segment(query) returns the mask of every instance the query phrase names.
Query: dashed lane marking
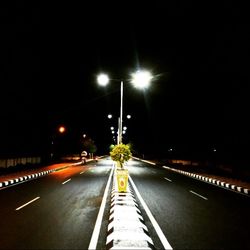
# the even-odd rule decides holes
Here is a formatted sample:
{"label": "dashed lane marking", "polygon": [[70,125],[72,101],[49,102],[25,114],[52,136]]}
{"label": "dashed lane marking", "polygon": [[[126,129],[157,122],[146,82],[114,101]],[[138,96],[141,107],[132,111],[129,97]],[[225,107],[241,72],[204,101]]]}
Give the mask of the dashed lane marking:
{"label": "dashed lane marking", "polygon": [[191,190],[190,191],[191,193],[205,200],[207,200],[209,199]]}
{"label": "dashed lane marking", "polygon": [[65,181],[61,184],[63,185],[72,180],[70,179],[69,179]]}
{"label": "dashed lane marking", "polygon": [[41,198],[39,197],[37,197],[32,200],[28,202],[17,208],[16,207],[16,211],[17,211],[23,208],[31,203],[32,203],[37,200]]}
{"label": "dashed lane marking", "polygon": [[164,179],[170,182],[171,182],[173,181],[167,178],[165,176]]}

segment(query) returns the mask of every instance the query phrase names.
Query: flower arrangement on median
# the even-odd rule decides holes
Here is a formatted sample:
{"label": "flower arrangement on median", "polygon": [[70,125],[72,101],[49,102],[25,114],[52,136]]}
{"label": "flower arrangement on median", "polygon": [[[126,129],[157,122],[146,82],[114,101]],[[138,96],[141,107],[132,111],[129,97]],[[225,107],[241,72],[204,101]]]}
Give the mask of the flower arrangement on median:
{"label": "flower arrangement on median", "polygon": [[129,145],[121,144],[117,144],[119,145],[115,145],[110,152],[110,155],[112,160],[117,162],[121,168],[123,168],[123,164],[129,160],[132,156],[132,154]]}

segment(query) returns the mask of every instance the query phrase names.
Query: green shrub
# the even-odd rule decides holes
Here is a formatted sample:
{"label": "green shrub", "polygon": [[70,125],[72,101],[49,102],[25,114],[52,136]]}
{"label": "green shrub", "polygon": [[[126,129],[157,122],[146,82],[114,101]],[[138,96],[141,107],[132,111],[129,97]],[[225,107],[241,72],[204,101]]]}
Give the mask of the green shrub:
{"label": "green shrub", "polygon": [[122,144],[118,144],[117,146],[116,144],[110,152],[111,159],[114,161],[119,162],[121,167],[123,168],[123,164],[127,161],[132,157],[132,153],[131,153],[129,145]]}

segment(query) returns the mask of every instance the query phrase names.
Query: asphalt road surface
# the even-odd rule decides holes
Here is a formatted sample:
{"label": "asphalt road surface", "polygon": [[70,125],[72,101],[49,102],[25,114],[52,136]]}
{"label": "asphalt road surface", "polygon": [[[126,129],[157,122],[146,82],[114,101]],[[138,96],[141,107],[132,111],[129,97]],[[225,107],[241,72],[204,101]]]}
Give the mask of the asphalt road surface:
{"label": "asphalt road surface", "polygon": [[[91,163],[83,166],[71,167],[40,178],[0,190],[0,212],[1,216],[0,229],[0,249],[88,249],[92,234],[103,196],[112,165],[111,160],[107,166],[101,163]],[[102,247],[102,242],[105,247],[106,232],[104,229],[99,236],[99,243],[98,247]],[[105,217],[103,217],[103,227],[105,230]]]}
{"label": "asphalt road surface", "polygon": [[[221,188],[171,171],[161,167],[152,165],[136,160],[130,160],[127,165],[131,179],[135,187],[134,191],[136,199],[156,249],[163,249],[162,237],[159,233],[158,226],[173,249],[250,249],[250,197],[245,195]],[[5,188],[0,190],[0,249],[88,249],[93,238],[93,233],[96,228],[96,223],[109,178],[112,172],[112,162],[107,158],[81,166],[73,166],[37,179]],[[104,204],[105,205],[101,222],[96,249],[105,249],[112,183],[108,188],[108,197]],[[152,216],[156,220],[152,222]]]}
{"label": "asphalt road surface", "polygon": [[[250,249],[250,197],[228,190],[164,169],[137,161],[128,164],[129,173],[140,194],[150,210],[173,249]],[[156,248],[162,249],[161,242],[148,218],[146,224],[149,229]],[[145,220],[147,217],[145,211],[142,210]]]}

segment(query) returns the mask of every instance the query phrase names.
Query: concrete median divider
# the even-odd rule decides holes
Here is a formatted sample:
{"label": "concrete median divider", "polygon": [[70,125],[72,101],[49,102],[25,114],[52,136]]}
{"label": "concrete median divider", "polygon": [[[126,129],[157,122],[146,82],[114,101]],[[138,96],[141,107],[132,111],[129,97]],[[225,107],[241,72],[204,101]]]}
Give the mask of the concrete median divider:
{"label": "concrete median divider", "polygon": [[114,173],[113,180],[113,185],[111,195],[111,205],[107,232],[106,247],[108,249],[154,249],[154,245],[152,239],[150,238],[148,230],[145,224],[140,210],[133,193],[128,182],[127,192],[119,192],[118,187],[118,181],[116,176]]}

